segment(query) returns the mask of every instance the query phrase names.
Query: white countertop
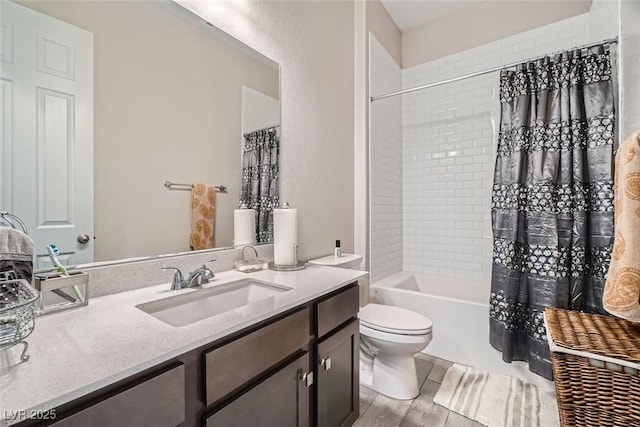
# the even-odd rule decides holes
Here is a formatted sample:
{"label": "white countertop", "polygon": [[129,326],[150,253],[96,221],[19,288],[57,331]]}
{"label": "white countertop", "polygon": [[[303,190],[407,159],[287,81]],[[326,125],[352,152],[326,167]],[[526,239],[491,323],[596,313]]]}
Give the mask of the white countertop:
{"label": "white countertop", "polygon": [[197,288],[170,291],[168,283],[102,297],[90,300],[88,306],[38,317],[34,332],[28,337],[30,361],[18,363],[22,345],[0,352],[0,426],[7,425],[4,411],[39,411],[51,409],[218,339],[330,292],[365,277],[368,272],[310,265],[306,269],[294,272],[279,272],[265,270],[248,274],[232,271],[218,273],[213,281],[201,288],[206,288],[240,279],[253,278],[294,288],[274,297],[181,327],[170,326],[135,307],[138,304],[190,292],[197,292]]}

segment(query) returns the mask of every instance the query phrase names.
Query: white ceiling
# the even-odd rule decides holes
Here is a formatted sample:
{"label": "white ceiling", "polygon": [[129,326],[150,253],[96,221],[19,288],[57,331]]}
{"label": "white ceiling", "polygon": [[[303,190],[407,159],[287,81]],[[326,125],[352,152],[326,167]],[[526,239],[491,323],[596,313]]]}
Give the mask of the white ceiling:
{"label": "white ceiling", "polygon": [[422,26],[428,22],[478,3],[482,0],[380,0],[396,24],[402,31]]}

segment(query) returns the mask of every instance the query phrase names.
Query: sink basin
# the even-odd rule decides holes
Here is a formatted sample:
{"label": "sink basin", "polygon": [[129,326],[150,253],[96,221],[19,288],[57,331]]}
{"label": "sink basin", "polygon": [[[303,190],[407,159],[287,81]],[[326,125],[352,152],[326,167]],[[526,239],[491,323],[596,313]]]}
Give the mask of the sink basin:
{"label": "sink basin", "polygon": [[231,282],[200,289],[180,295],[137,305],[135,307],[141,310],[171,326],[178,327],[184,326],[251,304],[271,299],[276,295],[293,289],[289,287],[248,279],[243,279]]}

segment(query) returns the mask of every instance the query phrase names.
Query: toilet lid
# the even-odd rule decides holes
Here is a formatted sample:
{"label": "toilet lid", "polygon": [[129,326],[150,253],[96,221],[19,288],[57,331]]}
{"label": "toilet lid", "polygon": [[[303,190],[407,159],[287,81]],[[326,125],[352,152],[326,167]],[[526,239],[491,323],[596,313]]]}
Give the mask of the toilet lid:
{"label": "toilet lid", "polygon": [[410,310],[399,307],[376,304],[369,304],[361,309],[358,316],[361,324],[370,328],[384,332],[408,335],[420,335],[430,333],[432,328],[432,323],[430,319],[420,314]]}

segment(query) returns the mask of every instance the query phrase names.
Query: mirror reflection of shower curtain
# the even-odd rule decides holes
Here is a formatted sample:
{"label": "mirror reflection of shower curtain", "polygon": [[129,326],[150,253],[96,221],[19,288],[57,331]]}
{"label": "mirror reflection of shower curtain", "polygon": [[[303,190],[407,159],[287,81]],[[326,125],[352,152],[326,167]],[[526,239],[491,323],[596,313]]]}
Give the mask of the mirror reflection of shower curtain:
{"label": "mirror reflection of shower curtain", "polygon": [[242,165],[242,186],[240,204],[256,210],[256,243],[273,242],[273,209],[278,207],[279,203],[278,184],[279,167],[278,163],[279,141],[277,127],[271,127],[244,134],[244,145]]}
{"label": "mirror reflection of shower curtain", "polygon": [[615,140],[614,61],[614,46],[600,45],[588,49],[573,50],[520,65],[515,71],[502,71],[500,79],[501,118],[492,197],[493,257],[490,304],[490,340],[493,347],[501,351],[505,361],[522,360],[528,362],[531,371],[550,379],[552,375],[549,350],[543,319],[544,306],[603,313],[602,295],[613,242],[613,153]]}

